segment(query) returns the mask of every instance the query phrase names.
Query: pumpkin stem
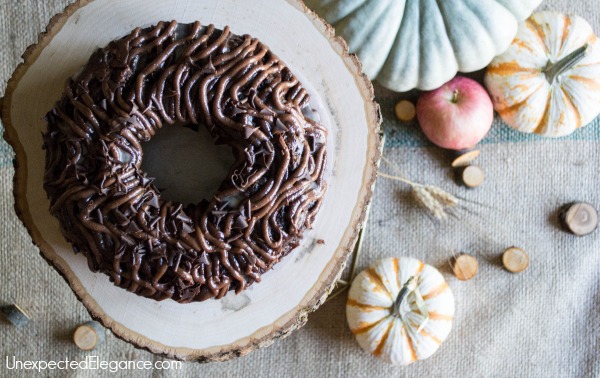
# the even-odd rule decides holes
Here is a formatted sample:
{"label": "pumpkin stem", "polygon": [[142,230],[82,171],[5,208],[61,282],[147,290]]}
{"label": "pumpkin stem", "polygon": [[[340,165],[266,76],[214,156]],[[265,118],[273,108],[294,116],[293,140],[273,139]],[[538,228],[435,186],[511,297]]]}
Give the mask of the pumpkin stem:
{"label": "pumpkin stem", "polygon": [[417,286],[417,281],[415,276],[411,276],[406,282],[401,289],[395,301],[393,308],[393,315],[401,318],[401,313],[400,309],[405,299],[407,299],[410,293],[416,290]]}
{"label": "pumpkin stem", "polygon": [[553,84],[557,77],[574,66],[587,56],[589,49],[589,44],[585,44],[585,45],[574,51],[570,54],[561,60],[555,63],[549,63],[547,67],[543,70],[546,77],[550,84]]}
{"label": "pumpkin stem", "polygon": [[417,276],[411,276],[406,282],[401,289],[396,299],[393,307],[392,316],[399,317],[402,321],[402,313],[401,308],[405,300],[407,300],[409,294],[414,292],[414,297],[417,308],[421,315],[422,319],[420,323],[416,332],[420,332],[427,324],[429,320],[429,313],[426,305],[418,289],[417,280]]}

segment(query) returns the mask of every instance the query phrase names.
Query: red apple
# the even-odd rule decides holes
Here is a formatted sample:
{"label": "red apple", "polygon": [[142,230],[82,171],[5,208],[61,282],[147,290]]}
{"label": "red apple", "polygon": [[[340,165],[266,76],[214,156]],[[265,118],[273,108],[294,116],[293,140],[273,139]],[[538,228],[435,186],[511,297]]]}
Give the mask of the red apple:
{"label": "red apple", "polygon": [[477,82],[469,78],[457,76],[449,82],[435,90],[423,93],[418,100],[416,108],[418,121],[423,131],[430,141],[443,148],[455,150],[462,150],[474,147],[478,142],[482,140],[489,131],[493,120],[493,107],[491,99],[485,89]]}

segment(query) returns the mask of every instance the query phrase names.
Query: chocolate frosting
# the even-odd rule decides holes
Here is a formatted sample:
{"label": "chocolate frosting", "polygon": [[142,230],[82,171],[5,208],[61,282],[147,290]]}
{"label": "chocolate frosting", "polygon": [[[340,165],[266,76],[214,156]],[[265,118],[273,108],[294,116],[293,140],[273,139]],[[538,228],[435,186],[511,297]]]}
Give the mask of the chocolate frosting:
{"label": "chocolate frosting", "polygon": [[[213,25],[179,24],[174,21],[161,23],[145,29],[137,28],[128,35],[95,52],[81,72],[67,83],[63,96],[57,105],[46,117],[48,127],[44,137],[46,156],[44,187],[51,201],[50,211],[59,220],[63,234],[77,252],[85,254],[90,269],[108,274],[115,284],[139,295],[159,300],[170,298],[182,303],[223,297],[229,290],[241,291],[261,279],[261,275],[299,244],[304,230],[312,226],[326,188],[323,178],[326,155],[326,130],[319,123],[309,105],[309,95],[285,64],[256,38],[233,35],[227,27],[218,31]],[[181,123],[191,127],[206,126],[216,142],[230,146],[236,160],[212,199],[189,205],[167,201],[140,168],[143,155],[142,143],[151,139],[159,127]]]}

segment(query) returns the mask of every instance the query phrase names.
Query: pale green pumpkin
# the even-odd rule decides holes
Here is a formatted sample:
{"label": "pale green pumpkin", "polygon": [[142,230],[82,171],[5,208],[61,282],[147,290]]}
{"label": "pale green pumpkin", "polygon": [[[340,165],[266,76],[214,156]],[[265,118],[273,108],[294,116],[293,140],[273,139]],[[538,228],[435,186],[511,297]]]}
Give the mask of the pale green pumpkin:
{"label": "pale green pumpkin", "polygon": [[306,4],[336,28],[336,34],[345,38],[351,51],[360,57],[366,74],[386,87],[395,91],[407,91],[414,88],[429,90],[439,87],[454,77],[457,72],[471,72],[484,68],[497,55],[505,51],[516,35],[519,21],[526,19],[543,0],[305,0]]}

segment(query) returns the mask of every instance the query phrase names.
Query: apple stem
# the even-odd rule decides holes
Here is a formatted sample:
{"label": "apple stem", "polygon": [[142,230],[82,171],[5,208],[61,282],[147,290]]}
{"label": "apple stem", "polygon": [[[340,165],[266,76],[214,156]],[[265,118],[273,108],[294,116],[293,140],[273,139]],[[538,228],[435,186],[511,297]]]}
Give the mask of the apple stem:
{"label": "apple stem", "polygon": [[455,104],[459,101],[458,100],[459,91],[460,90],[456,89],[453,94],[453,96],[451,102]]}
{"label": "apple stem", "polygon": [[555,63],[549,63],[547,67],[543,70],[546,77],[550,84],[553,84],[556,78],[560,75],[574,66],[587,56],[589,49],[589,44],[585,44],[585,45],[574,51],[563,59]]}

